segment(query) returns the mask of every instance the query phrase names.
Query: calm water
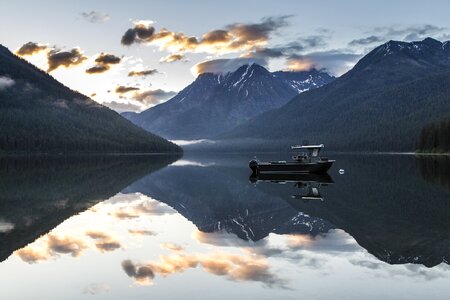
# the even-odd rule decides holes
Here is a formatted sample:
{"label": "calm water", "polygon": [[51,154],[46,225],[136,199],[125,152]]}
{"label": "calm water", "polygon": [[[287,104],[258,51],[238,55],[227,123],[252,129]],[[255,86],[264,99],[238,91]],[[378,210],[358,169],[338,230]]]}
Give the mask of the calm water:
{"label": "calm water", "polygon": [[[208,156],[186,156],[182,158],[172,157],[126,157],[0,159],[0,299],[7,299],[335,299],[448,299],[450,288],[450,160],[394,155],[355,156],[333,155],[338,160],[327,176],[318,176],[249,178],[248,155]],[[282,155],[259,155],[261,159],[286,158]]]}

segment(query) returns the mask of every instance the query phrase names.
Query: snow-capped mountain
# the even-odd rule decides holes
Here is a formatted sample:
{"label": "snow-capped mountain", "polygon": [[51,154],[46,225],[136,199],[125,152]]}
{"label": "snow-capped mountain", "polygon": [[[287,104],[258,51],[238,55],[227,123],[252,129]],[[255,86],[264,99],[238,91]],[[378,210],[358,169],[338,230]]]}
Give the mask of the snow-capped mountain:
{"label": "snow-capped mountain", "polygon": [[430,38],[413,42],[389,41],[375,48],[360,60],[352,69],[329,84],[315,91],[306,92],[297,96],[281,108],[249,120],[221,136],[227,145],[231,145],[233,140],[240,141],[244,140],[261,141],[256,147],[261,150],[260,145],[269,140],[273,142],[268,146],[284,147],[291,144],[293,140],[304,140],[315,141],[326,144],[328,149],[338,150],[393,151],[414,151],[417,139],[422,128],[430,123],[447,119],[450,115],[450,43],[438,41]]}
{"label": "snow-capped mountain", "polygon": [[174,139],[193,139],[213,137],[230,129],[255,116],[272,109],[279,108],[299,93],[319,87],[331,81],[335,78],[324,72],[315,70],[296,72],[285,72],[281,71],[272,73],[260,65],[253,64],[243,66],[233,72],[222,74],[205,73],[198,76],[196,80],[168,101],[137,114],[131,113],[124,113],[123,115],[137,125],[147,130],[158,133],[167,138]]}

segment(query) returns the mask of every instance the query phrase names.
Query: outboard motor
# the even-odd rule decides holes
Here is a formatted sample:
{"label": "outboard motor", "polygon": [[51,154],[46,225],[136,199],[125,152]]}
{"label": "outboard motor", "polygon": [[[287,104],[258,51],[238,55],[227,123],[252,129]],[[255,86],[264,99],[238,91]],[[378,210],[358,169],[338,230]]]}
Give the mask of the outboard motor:
{"label": "outboard motor", "polygon": [[258,161],[255,159],[254,159],[249,162],[249,168],[252,170],[253,174],[258,174]]}

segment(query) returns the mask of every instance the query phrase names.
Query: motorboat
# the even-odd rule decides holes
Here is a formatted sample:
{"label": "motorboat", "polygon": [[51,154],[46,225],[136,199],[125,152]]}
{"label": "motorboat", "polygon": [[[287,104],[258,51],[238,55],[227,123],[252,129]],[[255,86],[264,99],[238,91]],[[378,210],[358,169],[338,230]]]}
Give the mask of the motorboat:
{"label": "motorboat", "polygon": [[292,161],[279,161],[261,162],[255,158],[248,163],[250,168],[254,174],[273,173],[326,173],[335,161],[327,158],[318,156],[325,145],[321,144],[319,145],[299,145],[291,146],[291,149],[300,151],[300,153],[292,157]]}

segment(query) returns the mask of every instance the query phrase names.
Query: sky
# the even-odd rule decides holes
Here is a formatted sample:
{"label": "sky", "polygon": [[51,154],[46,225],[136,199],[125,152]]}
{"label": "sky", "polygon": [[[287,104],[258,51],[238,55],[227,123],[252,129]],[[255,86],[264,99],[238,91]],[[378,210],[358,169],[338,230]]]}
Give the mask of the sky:
{"label": "sky", "polygon": [[246,63],[259,63],[271,71],[323,69],[336,76],[341,75],[350,69],[362,56],[377,46],[389,40],[413,41],[431,37],[444,41],[450,40],[450,22],[448,16],[450,9],[450,0],[432,1],[402,1],[319,0],[315,1],[289,0],[270,1],[266,0],[189,1],[132,1],[83,0],[73,1],[8,1],[0,0],[0,43],[53,76],[66,85],[117,111],[140,111],[166,101],[193,81],[201,72],[229,72]]}

